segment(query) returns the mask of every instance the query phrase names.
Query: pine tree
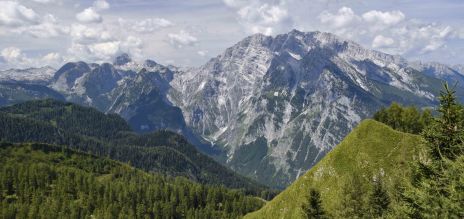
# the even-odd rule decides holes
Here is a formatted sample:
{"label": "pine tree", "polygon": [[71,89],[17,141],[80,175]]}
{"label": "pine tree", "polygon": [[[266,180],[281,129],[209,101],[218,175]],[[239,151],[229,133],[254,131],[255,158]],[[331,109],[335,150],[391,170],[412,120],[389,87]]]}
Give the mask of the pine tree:
{"label": "pine tree", "polygon": [[342,207],[337,213],[338,217],[345,218],[364,218],[366,214],[366,203],[365,199],[366,193],[362,185],[363,185],[361,175],[355,172],[350,179],[346,181],[344,186],[342,190],[343,194]]}
{"label": "pine tree", "polygon": [[317,190],[313,189],[310,189],[308,200],[306,201],[309,201],[302,206],[304,213],[305,217],[309,219],[319,219],[326,218],[325,216],[325,212],[322,206],[322,202],[321,199],[320,194]]}
{"label": "pine tree", "polygon": [[440,161],[444,159],[454,159],[458,156],[464,153],[463,148],[464,125],[463,114],[464,113],[462,105],[457,102],[454,90],[450,89],[446,83],[443,90],[440,95],[440,107],[439,109],[440,117],[423,134],[423,136],[430,151],[431,158],[435,161]]}
{"label": "pine tree", "polygon": [[439,110],[440,116],[432,122],[433,123],[422,132],[424,143],[428,150],[427,157],[422,159],[416,163],[413,170],[412,187],[405,191],[404,199],[406,207],[406,214],[414,218],[464,218],[464,168],[464,134],[463,123],[464,125],[463,106],[457,103],[455,93],[446,83],[440,97],[440,106]]}
{"label": "pine tree", "polygon": [[379,176],[373,183],[373,188],[369,198],[369,204],[370,208],[371,216],[377,218],[381,217],[385,214],[389,207],[390,203],[390,198],[387,192],[384,187],[382,179]]}

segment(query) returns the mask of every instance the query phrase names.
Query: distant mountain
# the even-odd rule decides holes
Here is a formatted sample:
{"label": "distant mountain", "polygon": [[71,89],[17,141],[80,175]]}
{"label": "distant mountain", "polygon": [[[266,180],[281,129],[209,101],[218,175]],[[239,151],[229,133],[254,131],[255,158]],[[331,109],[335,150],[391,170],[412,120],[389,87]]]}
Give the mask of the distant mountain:
{"label": "distant mountain", "polygon": [[13,142],[37,142],[69,146],[71,148],[103,157],[107,157],[124,162],[129,162],[134,166],[152,172],[162,173],[173,176],[182,176],[201,183],[213,185],[222,185],[232,188],[240,188],[254,194],[259,194],[267,188],[237,174],[216,162],[211,158],[197,151],[195,147],[188,142],[180,135],[166,131],[140,135],[133,132],[128,124],[119,116],[115,114],[104,114],[94,109],[48,99],[48,100],[31,101],[7,107],[0,108],[0,141]]}
{"label": "distant mountain", "polygon": [[60,93],[44,85],[38,84],[32,84],[20,82],[12,81],[0,81],[0,106],[4,106],[19,103],[26,101],[32,100],[45,99],[50,98],[64,101],[65,97]]}
{"label": "distant mountain", "polygon": [[16,69],[12,69],[0,71],[0,81],[5,82],[21,82],[26,83],[45,84],[46,86],[51,79],[54,75],[56,71],[55,69],[49,66],[44,66],[46,67],[38,68]]}
{"label": "distant mountain", "polygon": [[[410,164],[419,158],[417,156],[422,149],[420,145],[420,136],[398,132],[383,124],[372,120],[366,120],[361,123],[336,147],[308,172],[299,178],[285,190],[265,205],[262,209],[245,216],[245,218],[303,218],[302,206],[311,188],[316,189],[321,193],[322,204],[331,218],[337,218],[337,210],[343,209],[344,193],[343,189],[348,185],[358,187],[363,191],[369,191],[372,186],[372,179],[382,177],[387,192],[392,198],[399,187],[404,186],[405,181],[411,174]],[[359,177],[355,185],[351,184],[353,175]],[[398,201],[391,198],[392,202]]]}
{"label": "distant mountain", "polygon": [[169,83],[172,79],[174,74],[170,69],[151,60],[147,60],[141,64],[134,62],[127,54],[123,54],[115,58],[114,63],[92,64],[81,62],[68,63],[59,69],[51,81],[49,86],[63,94],[66,98],[66,100],[86,106],[94,107],[103,112],[116,113],[125,118],[134,130],[140,132],[148,132],[166,129],[182,134],[191,142],[204,152],[210,154],[217,154],[218,152],[207,145],[186,126],[181,110],[170,102],[166,97],[168,92],[171,88]]}
{"label": "distant mountain", "polygon": [[457,82],[462,86],[464,86],[464,69],[460,66],[456,66],[452,67],[439,63],[434,62],[430,62],[428,63],[413,63],[413,66],[418,70],[424,73],[433,77],[439,78],[447,81],[448,83],[453,84]]}
{"label": "distant mountain", "polygon": [[[275,187],[284,188],[308,170],[348,134],[361,120],[369,117],[380,108],[394,101],[407,105],[416,105],[420,107],[434,107],[437,102],[436,97],[444,81],[462,84],[457,88],[458,96],[464,100],[464,83],[462,67],[451,67],[437,63],[409,62],[403,58],[364,48],[358,44],[329,33],[315,32],[302,32],[295,30],[288,33],[275,36],[251,35],[200,67],[184,69],[161,65],[152,60],[137,63],[126,54],[121,54],[111,63],[100,64],[80,62],[67,63],[57,71],[48,83],[48,87],[62,94],[68,101],[96,108],[103,112],[120,114],[134,130],[142,133],[163,129],[171,130],[182,135],[197,148],[238,172]],[[0,95],[6,94],[1,90]]]}

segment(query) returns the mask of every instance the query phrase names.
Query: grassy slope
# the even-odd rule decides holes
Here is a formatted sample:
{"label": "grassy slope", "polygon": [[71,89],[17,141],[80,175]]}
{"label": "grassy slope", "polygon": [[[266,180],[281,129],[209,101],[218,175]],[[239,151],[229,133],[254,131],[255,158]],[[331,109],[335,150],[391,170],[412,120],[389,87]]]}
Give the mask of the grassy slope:
{"label": "grassy slope", "polygon": [[[372,120],[365,120],[347,136],[344,140],[316,165],[275,198],[269,202],[261,209],[246,216],[245,218],[302,218],[301,206],[305,198],[305,195],[309,193],[309,188],[317,188],[321,193],[323,205],[327,212],[334,212],[340,204],[342,189],[351,174],[360,173],[364,179],[368,179],[381,172],[385,173],[384,181],[389,191],[392,191],[393,183],[408,177],[410,173],[409,168],[410,161],[414,159],[415,155],[419,153],[419,136],[398,132],[383,124]],[[369,185],[365,180],[363,186],[367,189]]]}

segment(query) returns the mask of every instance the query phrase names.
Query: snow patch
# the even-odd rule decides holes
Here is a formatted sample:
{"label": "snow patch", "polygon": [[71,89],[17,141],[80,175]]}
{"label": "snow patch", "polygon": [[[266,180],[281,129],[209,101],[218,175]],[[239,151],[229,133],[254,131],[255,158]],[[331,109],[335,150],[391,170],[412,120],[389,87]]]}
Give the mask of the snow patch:
{"label": "snow patch", "polygon": [[298,61],[302,59],[302,57],[298,54],[293,53],[289,51],[288,50],[288,54],[294,58],[294,59],[298,60]]}

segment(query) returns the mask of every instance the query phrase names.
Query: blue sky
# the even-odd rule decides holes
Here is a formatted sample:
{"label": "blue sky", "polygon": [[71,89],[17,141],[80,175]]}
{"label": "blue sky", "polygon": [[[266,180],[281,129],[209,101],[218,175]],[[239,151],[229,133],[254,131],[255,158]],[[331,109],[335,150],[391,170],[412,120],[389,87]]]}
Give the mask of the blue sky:
{"label": "blue sky", "polygon": [[128,53],[136,60],[152,59],[163,64],[172,64],[180,66],[199,66],[250,34],[259,33],[274,35],[297,29],[304,31],[325,31],[334,33],[344,38],[356,41],[366,47],[403,56],[411,60],[436,61],[452,65],[464,63],[464,1],[460,0],[368,0],[222,0],[187,1],[183,0],[99,0],[86,1],[60,0],[26,0],[6,1],[0,0],[0,69],[13,68],[36,67],[46,65],[57,67],[68,61],[108,62],[122,52]]}

